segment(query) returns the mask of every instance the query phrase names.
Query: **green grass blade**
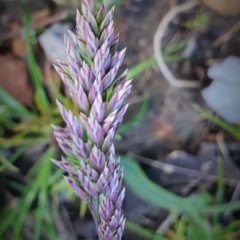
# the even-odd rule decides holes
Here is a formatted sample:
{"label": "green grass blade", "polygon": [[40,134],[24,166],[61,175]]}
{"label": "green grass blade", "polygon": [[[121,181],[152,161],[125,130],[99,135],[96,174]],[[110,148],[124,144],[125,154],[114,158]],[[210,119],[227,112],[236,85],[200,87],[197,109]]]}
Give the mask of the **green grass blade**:
{"label": "green grass blade", "polygon": [[[40,202],[40,206],[43,212],[42,214],[46,215],[50,212],[45,209],[47,209],[45,195],[42,199],[42,195],[46,189],[47,185],[49,184],[47,180],[49,176],[50,172],[49,167],[51,163],[49,159],[54,156],[54,152],[53,148],[49,148],[46,152],[32,168],[28,174],[28,176],[34,175],[35,177],[33,181],[26,186],[23,192],[23,196],[21,198],[19,202],[19,206],[18,210],[15,210],[10,217],[10,222],[7,215],[8,224],[12,225],[13,231],[13,239],[17,240],[21,238],[21,233],[22,227],[32,204],[34,200],[38,196],[39,190],[41,194],[39,198]],[[41,214],[37,220],[35,239],[39,236],[39,228],[41,229],[42,220],[43,218]],[[0,233],[5,229],[1,229]],[[6,224],[5,227],[9,227]]]}
{"label": "green grass blade", "polygon": [[3,138],[0,137],[0,146],[3,147],[9,147],[21,145],[25,145],[32,146],[39,143],[44,143],[42,142],[48,143],[50,142],[50,138],[39,136],[41,137],[35,138],[37,137],[29,137],[28,139],[18,138],[9,139]]}
{"label": "green grass blade", "polygon": [[1,211],[0,218],[0,223],[1,221],[0,228],[0,239],[4,239],[4,233],[7,228],[12,224],[12,221],[15,221],[15,214],[14,210],[10,209],[4,209]]}
{"label": "green grass blade", "polygon": [[9,107],[12,112],[13,115],[16,114],[20,116],[24,119],[29,120],[33,119],[35,116],[30,112],[21,104],[10,95],[4,90],[1,87],[0,89],[0,102]]}
{"label": "green grass blade", "polygon": [[220,214],[226,211],[233,211],[240,210],[240,201],[236,201],[238,202],[232,202],[224,204],[213,205],[213,206],[206,207],[202,209],[202,213],[207,214]]}
{"label": "green grass blade", "polygon": [[143,237],[150,240],[169,240],[168,238],[161,236],[157,234],[150,230],[144,228],[135,223],[130,221],[126,221],[126,228],[136,233],[142,237]]}
{"label": "green grass blade", "polygon": [[181,207],[186,204],[183,204],[182,198],[166,190],[152,182],[145,174],[139,165],[139,164],[129,157],[121,156],[121,163],[124,168],[124,177],[126,184],[136,195],[145,200],[162,208],[175,210],[180,211],[185,210],[185,207]]}
{"label": "green grass blade", "polygon": [[235,138],[238,140],[240,140],[240,128],[237,126],[235,126],[225,121],[219,117],[214,115],[197,104],[193,104],[193,108],[203,116],[207,119],[208,119],[212,122],[221,127],[228,132]]}
{"label": "green grass blade", "polygon": [[15,190],[19,192],[20,194],[24,189],[24,184],[16,182],[16,181],[11,180],[7,180],[7,181],[6,185]]}
{"label": "green grass blade", "polygon": [[39,188],[38,201],[37,215],[34,232],[33,239],[34,240],[39,240],[41,235],[41,230],[43,222],[44,215],[47,215],[49,211],[48,208],[47,190],[49,184],[47,180],[49,179],[51,169],[51,165],[50,156],[51,158],[54,154],[54,152],[52,150],[50,153],[45,156],[44,157],[43,163],[42,166],[41,173],[38,177],[42,179],[46,179],[45,181],[41,181]]}
{"label": "green grass blade", "polygon": [[187,226],[186,222],[187,224],[186,217],[187,219],[186,215],[183,214],[180,218],[181,219],[177,219],[175,222],[175,226],[176,232],[175,236],[173,240],[183,240],[185,239],[186,227]]}
{"label": "green grass blade", "polygon": [[[218,154],[218,159],[217,157],[218,162],[217,167],[217,173],[218,178],[217,181],[217,188],[215,196],[215,204],[221,204],[224,198],[224,190],[225,186],[223,178],[224,178],[224,171],[223,158],[221,154]],[[213,224],[217,226],[219,221],[219,214],[214,214],[213,217]]]}
{"label": "green grass blade", "polygon": [[183,57],[180,55],[175,55],[177,54],[173,55],[169,55],[163,56],[164,61],[167,62],[175,62],[183,60]]}
{"label": "green grass blade", "polygon": [[51,114],[50,113],[50,105],[45,91],[41,80],[41,73],[38,65],[35,59],[35,58],[32,47],[32,38],[30,30],[31,28],[31,14],[28,8],[25,4],[21,2],[20,4],[23,11],[24,12],[23,23],[24,28],[25,32],[25,37],[27,49],[27,62],[32,82],[36,92],[35,93],[35,98],[36,104],[41,113],[45,115]]}
{"label": "green grass blade", "polygon": [[[171,62],[178,61],[182,60],[182,56],[180,54],[170,55],[181,49],[187,45],[187,40],[183,40],[166,48],[163,52],[163,57],[166,63],[167,62]],[[153,57],[143,61],[130,69],[128,72],[128,79],[132,79],[133,78],[145,70],[149,67],[155,64],[156,64],[156,59]]]}
{"label": "green grass blade", "polygon": [[164,56],[172,54],[180,50],[185,47],[186,47],[186,46],[188,42],[188,40],[182,40],[170,46],[168,46],[165,50],[164,48],[163,55],[166,55]]}
{"label": "green grass blade", "polygon": [[80,218],[84,218],[87,212],[88,208],[87,202],[81,199],[80,206],[80,210],[79,214]]}
{"label": "green grass blade", "polygon": [[0,154],[0,172],[6,169],[8,169],[14,172],[18,172],[20,170],[12,164],[1,152]]}
{"label": "green grass blade", "polygon": [[9,161],[12,163],[13,163],[26,151],[27,147],[23,146],[25,147],[21,147],[17,148],[15,152],[9,157]]}
{"label": "green grass blade", "polygon": [[233,232],[240,229],[240,220],[236,220],[231,222],[223,229],[223,233],[226,234]]}
{"label": "green grass blade", "polygon": [[153,57],[148,59],[144,61],[143,61],[135,66],[133,67],[129,70],[127,75],[128,79],[132,79],[133,78],[145,70],[149,67],[155,64],[156,63],[156,59]]}
{"label": "green grass blade", "polygon": [[186,212],[190,217],[194,223],[198,225],[199,229],[199,234],[206,240],[210,239],[208,230],[206,225],[203,219],[200,214],[201,210],[205,207],[207,200],[208,200],[205,195],[201,195],[185,198],[180,197],[172,193],[152,182],[145,174],[139,165],[139,164],[129,157],[121,156],[121,163],[124,168],[124,179],[127,186],[138,196],[142,199],[148,202],[165,209],[174,211],[179,212]]}
{"label": "green grass blade", "polygon": [[148,94],[146,92],[143,96],[143,101],[140,108],[138,112],[131,121],[125,123],[121,125],[121,126],[117,132],[117,134],[123,134],[129,131],[131,128],[136,127],[140,124],[140,122],[146,114],[147,110],[148,110],[149,102]]}

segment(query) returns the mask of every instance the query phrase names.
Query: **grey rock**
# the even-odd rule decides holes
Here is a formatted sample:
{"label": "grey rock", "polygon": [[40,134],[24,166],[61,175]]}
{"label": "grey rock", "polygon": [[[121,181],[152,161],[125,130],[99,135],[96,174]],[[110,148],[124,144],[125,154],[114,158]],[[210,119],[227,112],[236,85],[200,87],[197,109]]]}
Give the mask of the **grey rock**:
{"label": "grey rock", "polygon": [[240,58],[234,56],[230,56],[221,63],[215,64],[209,68],[207,73],[209,78],[211,78],[214,80],[209,87],[202,90],[202,95],[204,99],[211,108],[222,118],[230,123],[235,124],[240,124]]}

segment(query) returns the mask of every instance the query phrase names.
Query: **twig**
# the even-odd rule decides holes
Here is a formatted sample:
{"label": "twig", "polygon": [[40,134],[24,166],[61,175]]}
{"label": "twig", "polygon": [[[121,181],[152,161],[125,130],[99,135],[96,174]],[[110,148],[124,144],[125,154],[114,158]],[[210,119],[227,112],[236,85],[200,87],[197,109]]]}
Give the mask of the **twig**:
{"label": "twig", "polygon": [[226,164],[230,165],[233,168],[231,169],[236,169],[236,171],[235,171],[238,176],[240,173],[240,171],[235,166],[231,157],[227,146],[225,142],[223,132],[219,132],[221,133],[218,133],[216,138],[219,149],[221,152],[226,162]]}
{"label": "twig", "polygon": [[[189,169],[183,167],[175,166],[171,164],[168,164],[157,161],[147,158],[137,155],[131,153],[128,155],[132,157],[136,160],[140,162],[156,168],[161,169],[166,172],[175,172],[186,175],[191,176],[197,178],[201,178],[210,180],[215,182],[218,180],[218,176],[213,174],[207,173],[201,171]],[[225,177],[224,176],[223,181],[230,185],[236,186],[239,182],[238,180],[233,179]]]}
{"label": "twig", "polygon": [[72,225],[69,214],[63,205],[62,203],[59,207],[59,212],[58,212],[53,208],[51,209],[51,213],[53,217],[55,227],[56,227],[57,232],[59,239],[63,239],[67,240],[71,239],[72,240],[76,240],[77,238]]}
{"label": "twig", "polygon": [[144,96],[142,95],[138,96],[135,96],[131,98],[130,97],[128,101],[129,105],[132,105],[143,102]]}
{"label": "twig", "polygon": [[232,28],[223,34],[215,40],[212,44],[213,47],[217,47],[224,43],[225,43],[230,40],[233,36],[234,35],[240,30],[240,21],[239,21],[233,25]]}
{"label": "twig", "polygon": [[186,11],[189,10],[198,4],[199,4],[199,2],[195,0],[191,0],[187,2],[186,3],[174,6],[163,18],[158,26],[157,30],[154,36],[153,46],[154,48],[154,54],[157,61],[158,66],[160,70],[166,79],[172,86],[180,88],[198,88],[200,87],[200,83],[193,80],[183,80],[175,78],[169,69],[164,61],[162,53],[161,45],[162,43],[162,39],[164,36],[165,31],[166,31],[169,24],[173,19],[178,14]]}
{"label": "twig", "polygon": [[[224,140],[224,136],[222,132],[221,132],[217,134],[217,141],[219,148],[219,149],[223,156],[227,164],[231,165],[233,169],[237,169],[236,170],[238,173],[238,169],[236,168],[233,167],[235,167],[232,160],[228,149],[226,144]],[[239,200],[240,194],[240,182],[238,182],[236,186],[232,196],[230,202],[233,202]],[[227,211],[224,213],[224,217],[231,218],[232,216],[232,211]]]}
{"label": "twig", "polygon": [[[160,225],[157,229],[156,232],[157,234],[162,235],[166,233],[166,232],[174,222],[173,216],[170,213],[167,217]],[[177,214],[180,215],[180,213]]]}
{"label": "twig", "polygon": [[[66,18],[69,12],[70,11],[65,10],[61,10],[63,11],[60,11],[51,16],[47,17],[46,17],[43,19],[33,22],[32,27],[33,30],[35,30],[45,26],[62,20]],[[22,34],[23,30],[24,29],[18,29],[20,30],[16,30],[9,32],[7,32],[0,34],[0,42],[14,38]]]}

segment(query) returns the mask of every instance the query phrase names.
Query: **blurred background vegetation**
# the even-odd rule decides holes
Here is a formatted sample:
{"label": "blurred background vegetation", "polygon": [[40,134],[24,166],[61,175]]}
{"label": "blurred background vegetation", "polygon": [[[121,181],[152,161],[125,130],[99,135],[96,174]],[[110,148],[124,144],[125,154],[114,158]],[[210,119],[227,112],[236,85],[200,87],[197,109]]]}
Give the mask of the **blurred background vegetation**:
{"label": "blurred background vegetation", "polygon": [[[51,1],[0,1],[1,13],[6,18],[13,13],[8,10],[16,5],[15,18],[10,17],[9,28],[1,27],[0,38],[0,87],[0,236],[2,240],[76,239],[97,239],[94,225],[86,206],[67,185],[62,176],[64,172],[52,164],[49,158],[58,159],[61,153],[53,136],[51,124],[61,125],[62,121],[54,99],[59,99],[65,106],[77,113],[77,108],[71,101],[52,65],[52,58],[62,53],[63,34],[68,27],[74,29],[75,8],[80,6],[81,1],[57,0]],[[122,126],[116,136],[116,144],[124,169],[127,192],[123,209],[126,213],[127,223],[123,239],[180,240],[240,239],[240,217],[239,178],[225,175],[225,163],[231,158],[228,147],[228,141],[239,147],[240,131],[239,125],[227,122],[199,102],[190,101],[190,107],[197,117],[194,121],[204,123],[204,136],[199,137],[198,146],[203,142],[215,143],[216,149],[214,171],[209,173],[202,169],[203,165],[193,168],[162,161],[163,158],[151,157],[151,154],[138,154],[134,151],[118,149],[118,141],[127,149],[129,137],[131,142],[141,139],[141,144],[149,144],[145,138],[144,131],[146,123],[147,116],[157,108],[152,106],[154,96],[162,94],[161,90],[153,84],[154,92],[148,91],[149,82],[145,82],[141,87],[141,91],[136,87],[130,99],[130,109]],[[140,85],[139,81],[152,69],[156,74],[160,74],[156,68],[156,61],[153,55],[138,58],[131,64],[127,63],[131,49],[125,64],[129,69],[128,78],[134,78],[133,85]],[[121,11],[135,12],[139,10],[138,14],[144,14],[144,1],[107,0],[107,6],[116,5],[116,25],[120,32],[127,31],[128,22],[121,19]],[[173,66],[180,66],[184,58],[182,53],[189,44],[190,36],[183,35],[165,46],[163,53],[164,60]],[[185,194],[180,194],[156,180],[155,175],[159,176],[161,171],[182,174],[179,181],[192,189]],[[185,28],[200,32],[208,26],[209,13],[199,10],[197,14],[193,14],[182,22]],[[170,123],[161,121],[155,131],[172,137]],[[169,148],[173,150],[186,149],[175,147],[176,141],[165,142],[159,152]],[[186,155],[194,165],[196,161],[205,161],[207,157],[196,160],[197,150],[193,155]],[[240,160],[240,155],[238,147],[233,148],[234,159]],[[144,52],[149,46],[141,42],[142,48],[138,47],[138,52]],[[145,210],[139,220],[137,213],[141,208]],[[120,46],[125,46],[125,41],[120,38]],[[131,138],[127,135],[133,131],[135,135]],[[191,175],[191,179],[186,180],[184,175]],[[152,210],[157,214],[151,218]],[[101,0],[96,0],[96,4],[100,4]],[[165,4],[165,10],[170,7]],[[187,61],[194,62],[194,58]],[[201,179],[207,181],[202,184]],[[224,133],[225,139],[221,138]],[[180,187],[175,183],[176,188]],[[36,6],[31,6],[35,2]]]}

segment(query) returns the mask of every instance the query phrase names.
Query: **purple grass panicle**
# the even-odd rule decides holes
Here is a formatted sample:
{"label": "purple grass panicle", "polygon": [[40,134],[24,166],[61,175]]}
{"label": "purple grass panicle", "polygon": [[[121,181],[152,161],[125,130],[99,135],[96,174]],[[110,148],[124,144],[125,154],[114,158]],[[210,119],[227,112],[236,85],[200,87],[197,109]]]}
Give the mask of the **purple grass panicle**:
{"label": "purple grass panicle", "polygon": [[65,36],[65,47],[67,59],[57,59],[59,65],[56,69],[67,88],[72,99],[79,108],[79,113],[76,117],[71,111],[66,109],[58,100],[57,104],[63,119],[66,124],[65,128],[58,126],[53,126],[55,136],[59,145],[66,155],[59,161],[53,160],[54,163],[69,174],[65,179],[70,186],[82,199],[86,200],[95,222],[100,240],[120,240],[122,236],[125,223],[125,219],[121,211],[125,190],[122,185],[123,175],[123,170],[120,165],[120,160],[115,157],[115,149],[113,143],[115,133],[121,124],[125,113],[127,109],[126,99],[130,93],[131,89],[131,80],[127,80],[127,70],[117,76],[118,70],[123,61],[125,50],[117,51],[118,35],[114,35],[113,17],[114,11],[114,7],[107,12],[104,2],[99,9],[96,8],[93,0],[82,0],[81,12],[77,11],[76,22],[76,34],[69,31],[69,39]]}

